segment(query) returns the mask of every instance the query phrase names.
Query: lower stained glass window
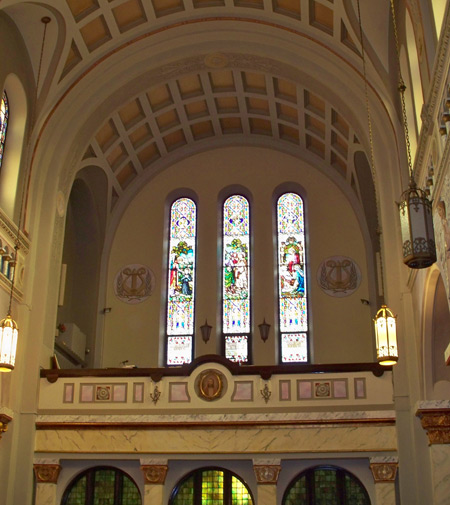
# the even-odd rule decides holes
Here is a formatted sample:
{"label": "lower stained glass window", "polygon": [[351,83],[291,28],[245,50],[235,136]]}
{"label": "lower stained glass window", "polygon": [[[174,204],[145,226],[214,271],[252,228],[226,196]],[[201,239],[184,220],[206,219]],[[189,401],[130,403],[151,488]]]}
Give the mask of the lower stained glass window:
{"label": "lower stained glass window", "polygon": [[367,492],[361,482],[349,472],[343,469],[334,467],[316,467],[305,471],[290,484],[283,498],[282,505],[370,505],[370,500]]}
{"label": "lower stained glass window", "polygon": [[244,482],[230,471],[213,468],[195,470],[181,481],[174,489],[168,505],[253,505],[253,500],[250,492]]}
{"label": "lower stained glass window", "polygon": [[97,467],[90,469],[78,476],[70,483],[63,496],[62,505],[142,505],[140,493],[135,483],[125,473],[118,469]]}

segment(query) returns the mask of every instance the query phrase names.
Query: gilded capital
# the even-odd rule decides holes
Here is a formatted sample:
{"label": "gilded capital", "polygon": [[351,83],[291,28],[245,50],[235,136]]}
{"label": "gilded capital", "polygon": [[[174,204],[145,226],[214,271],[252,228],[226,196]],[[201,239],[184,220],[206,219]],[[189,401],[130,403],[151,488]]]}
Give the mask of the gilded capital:
{"label": "gilded capital", "polygon": [[56,484],[62,467],[58,464],[34,464],[33,466],[36,479],[38,483],[49,483]]}
{"label": "gilded capital", "polygon": [[11,420],[12,419],[8,416],[4,414],[0,414],[0,439],[2,438],[2,434],[7,431],[8,427],[8,424]]}
{"label": "gilded capital", "polygon": [[145,484],[164,484],[167,473],[168,467],[167,465],[141,465],[141,469],[143,473],[144,477]]}
{"label": "gilded capital", "polygon": [[281,469],[281,465],[254,465],[254,470],[256,478],[258,484],[277,484],[278,477]]}
{"label": "gilded capital", "polygon": [[375,483],[391,483],[395,482],[398,466],[398,462],[381,462],[379,463],[371,463],[370,466],[373,476]]}
{"label": "gilded capital", "polygon": [[450,409],[419,409],[416,414],[420,418],[423,429],[427,432],[429,443],[429,445],[440,444],[450,444]]}

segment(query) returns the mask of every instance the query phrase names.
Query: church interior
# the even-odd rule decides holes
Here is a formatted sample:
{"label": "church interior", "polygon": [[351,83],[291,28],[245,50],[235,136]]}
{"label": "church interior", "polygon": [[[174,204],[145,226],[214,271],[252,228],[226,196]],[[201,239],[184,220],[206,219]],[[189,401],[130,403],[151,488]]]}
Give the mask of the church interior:
{"label": "church interior", "polygon": [[450,505],[450,13],[448,0],[1,0],[0,5],[0,318],[0,505]]}

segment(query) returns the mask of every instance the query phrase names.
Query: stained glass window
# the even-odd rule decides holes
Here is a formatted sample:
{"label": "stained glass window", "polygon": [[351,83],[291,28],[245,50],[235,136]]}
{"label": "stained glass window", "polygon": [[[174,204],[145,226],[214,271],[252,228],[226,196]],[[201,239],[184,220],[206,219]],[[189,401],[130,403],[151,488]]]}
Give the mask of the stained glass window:
{"label": "stained glass window", "polygon": [[8,100],[5,90],[3,93],[0,105],[0,168],[1,168],[3,160],[5,144],[6,135],[8,123],[9,115],[9,107]]}
{"label": "stained glass window", "polygon": [[62,505],[142,505],[142,502],[139,490],[134,482],[123,472],[116,468],[92,468],[78,476],[70,483],[63,496]]}
{"label": "stained glass window", "polygon": [[282,505],[370,505],[370,500],[367,492],[361,482],[349,472],[343,469],[334,467],[316,467],[305,471],[290,484],[287,489],[283,498]]}
{"label": "stained glass window", "polygon": [[279,307],[279,319],[281,338],[281,359],[283,363],[292,362],[308,362],[308,327],[307,304],[307,288],[305,250],[305,231],[303,199],[295,193],[285,193],[278,199],[277,206],[278,287]]}
{"label": "stained glass window", "polygon": [[249,338],[251,321],[250,304],[250,235],[249,204],[246,198],[240,195],[232,195],[223,204],[223,255],[222,278],[223,319],[222,324],[224,337],[225,357],[235,362],[249,362]]}
{"label": "stained glass window", "polygon": [[253,500],[249,490],[243,481],[229,471],[215,468],[195,470],[179,483],[174,489],[172,493],[169,505],[193,505],[201,503],[201,505],[253,505]]}
{"label": "stained glass window", "polygon": [[167,307],[167,365],[178,365],[191,362],[193,353],[194,313],[195,289],[196,222],[196,204],[189,198],[180,198],[171,205],[170,224],[169,251],[167,289],[168,296]]}

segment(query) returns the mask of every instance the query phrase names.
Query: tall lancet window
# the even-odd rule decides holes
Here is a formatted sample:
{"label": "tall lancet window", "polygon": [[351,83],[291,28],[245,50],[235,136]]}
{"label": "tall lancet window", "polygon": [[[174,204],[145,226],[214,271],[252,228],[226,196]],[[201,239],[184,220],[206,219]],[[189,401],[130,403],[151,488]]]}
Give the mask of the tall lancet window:
{"label": "tall lancet window", "polygon": [[250,213],[248,200],[240,195],[233,195],[226,199],[223,205],[223,254],[222,277],[222,324],[225,352],[225,357],[232,361],[243,363],[249,363],[250,331]]}
{"label": "tall lancet window", "polygon": [[278,267],[279,311],[279,319],[281,347],[281,359],[283,363],[294,362],[308,362],[308,325],[307,302],[307,281],[306,276],[305,243],[304,208],[302,197],[294,193],[286,193],[279,198],[277,204]]}
{"label": "tall lancet window", "polygon": [[195,283],[196,239],[196,204],[189,198],[180,198],[173,203],[171,207],[167,289],[168,293],[167,310],[167,354],[166,361],[167,365],[179,365],[192,362],[193,353]]}
{"label": "tall lancet window", "polygon": [[240,195],[232,195],[223,203],[223,256],[222,279],[222,307],[223,319],[222,324],[224,339],[224,352],[227,359],[235,362],[248,363],[249,359],[251,315],[250,308],[250,239],[249,203],[246,198]]}
{"label": "tall lancet window", "polygon": [[5,144],[6,135],[8,123],[9,115],[9,106],[7,96],[4,90],[3,93],[0,105],[0,168],[1,168],[3,160]]}

